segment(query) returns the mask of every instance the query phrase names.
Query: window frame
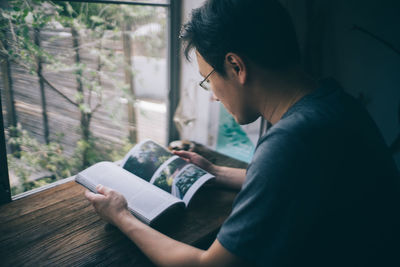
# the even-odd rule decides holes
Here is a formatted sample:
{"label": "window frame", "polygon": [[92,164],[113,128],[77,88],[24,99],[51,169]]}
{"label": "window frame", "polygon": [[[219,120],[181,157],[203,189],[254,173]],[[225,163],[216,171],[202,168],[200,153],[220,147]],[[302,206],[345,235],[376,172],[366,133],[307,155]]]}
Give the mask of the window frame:
{"label": "window frame", "polygon": [[[169,3],[155,3],[139,1],[123,1],[101,0],[88,1],[80,0],[55,0],[55,2],[65,1],[72,2],[83,2],[109,4],[145,5],[150,6],[158,6],[167,8],[168,18],[168,29],[167,34],[168,38],[167,67],[168,65],[167,76],[168,91],[167,108],[167,143],[179,139],[179,134],[173,120],[173,116],[179,103],[180,91],[180,47],[179,34],[181,26],[181,12],[182,0],[170,0]],[[0,97],[0,155],[0,205],[7,203],[25,196],[30,195],[48,188],[56,186],[62,183],[71,181],[73,177],[63,179],[48,185],[19,194],[15,196],[11,196],[11,190],[8,172],[7,155],[5,140],[4,123],[1,102],[1,94]]]}
{"label": "window frame", "polygon": [[[10,183],[8,173],[7,157],[5,139],[3,120],[3,112],[0,112],[0,121],[1,119],[0,126],[0,205],[3,204],[11,202],[11,194]],[[0,109],[2,110],[1,98],[1,94],[0,97]]]}

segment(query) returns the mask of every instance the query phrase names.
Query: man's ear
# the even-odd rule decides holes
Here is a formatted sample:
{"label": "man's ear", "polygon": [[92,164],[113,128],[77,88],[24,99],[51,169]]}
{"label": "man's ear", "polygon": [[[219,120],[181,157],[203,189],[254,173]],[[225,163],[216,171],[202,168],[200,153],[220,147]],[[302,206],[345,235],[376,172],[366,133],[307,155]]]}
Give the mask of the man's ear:
{"label": "man's ear", "polygon": [[247,74],[247,69],[245,64],[242,58],[236,54],[234,53],[227,53],[225,57],[225,61],[226,67],[227,72],[231,72],[231,74],[235,77],[237,77],[238,81],[240,84],[244,84],[246,82]]}

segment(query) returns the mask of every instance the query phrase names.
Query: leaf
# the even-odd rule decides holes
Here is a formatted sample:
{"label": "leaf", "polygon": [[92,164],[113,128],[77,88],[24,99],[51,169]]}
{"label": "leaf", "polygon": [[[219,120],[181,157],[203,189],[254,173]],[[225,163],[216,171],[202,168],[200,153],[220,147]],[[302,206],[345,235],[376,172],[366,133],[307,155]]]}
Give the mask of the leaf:
{"label": "leaf", "polygon": [[3,11],[1,15],[5,18],[8,19],[12,19],[11,15],[7,14],[9,13],[4,12]]}
{"label": "leaf", "polygon": [[104,23],[104,19],[100,17],[96,16],[91,16],[90,18],[93,22],[98,23]]}
{"label": "leaf", "polygon": [[34,20],[34,18],[32,12],[27,12],[29,13],[25,16],[24,20],[28,25],[32,25],[32,24]]}
{"label": "leaf", "polygon": [[68,14],[71,15],[75,12],[74,11],[72,7],[69,3],[70,2],[66,2],[66,6]]}

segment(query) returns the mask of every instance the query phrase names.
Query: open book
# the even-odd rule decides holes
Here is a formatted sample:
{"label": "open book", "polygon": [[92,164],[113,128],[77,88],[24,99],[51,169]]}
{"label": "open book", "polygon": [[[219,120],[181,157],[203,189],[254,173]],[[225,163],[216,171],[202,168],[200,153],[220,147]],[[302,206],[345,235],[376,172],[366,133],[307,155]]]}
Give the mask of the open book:
{"label": "open book", "polygon": [[130,212],[145,223],[150,225],[164,213],[168,210],[175,210],[186,207],[195,193],[203,184],[215,176],[173,154],[163,147],[150,140],[147,140],[134,146],[124,158],[120,165],[110,162],[100,162],[93,165],[77,174],[75,180],[93,192],[97,193],[96,186],[101,184],[111,188],[121,193],[126,198]]}

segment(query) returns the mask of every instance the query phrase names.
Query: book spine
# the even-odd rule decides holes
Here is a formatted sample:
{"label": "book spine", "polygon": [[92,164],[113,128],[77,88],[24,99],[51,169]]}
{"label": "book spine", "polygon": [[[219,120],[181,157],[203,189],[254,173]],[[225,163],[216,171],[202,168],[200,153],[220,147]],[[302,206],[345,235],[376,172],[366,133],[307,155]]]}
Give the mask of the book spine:
{"label": "book spine", "polygon": [[75,179],[75,181],[85,187],[91,191],[95,193],[97,193],[96,186],[80,174],[78,174]]}

